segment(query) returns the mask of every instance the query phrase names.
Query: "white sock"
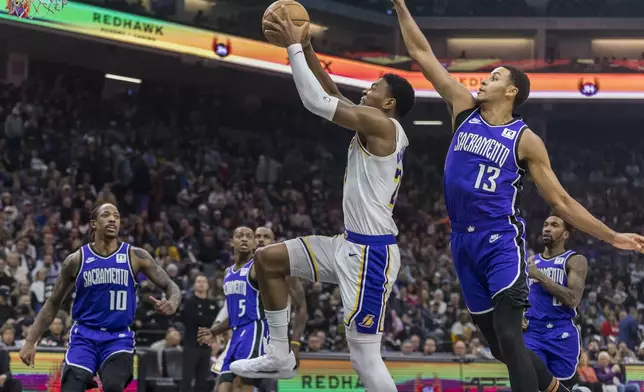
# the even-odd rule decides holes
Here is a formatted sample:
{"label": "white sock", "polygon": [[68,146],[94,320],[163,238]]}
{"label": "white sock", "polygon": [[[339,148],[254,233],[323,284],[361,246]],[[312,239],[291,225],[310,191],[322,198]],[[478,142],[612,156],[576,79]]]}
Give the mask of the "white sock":
{"label": "white sock", "polygon": [[274,311],[265,310],[266,319],[269,326],[270,338],[269,342],[275,349],[277,357],[284,357],[288,355],[290,351],[290,348],[288,338],[288,308],[285,309]]}

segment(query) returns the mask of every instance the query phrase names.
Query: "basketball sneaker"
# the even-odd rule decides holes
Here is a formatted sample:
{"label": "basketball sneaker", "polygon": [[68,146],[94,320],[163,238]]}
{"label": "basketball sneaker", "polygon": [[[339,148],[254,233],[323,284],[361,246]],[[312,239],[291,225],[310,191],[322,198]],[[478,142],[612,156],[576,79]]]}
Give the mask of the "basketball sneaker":
{"label": "basketball sneaker", "polygon": [[265,349],[265,354],[256,358],[239,360],[233,362],[230,366],[230,370],[235,374],[244,378],[258,378],[281,379],[291,379],[297,375],[296,360],[294,353],[291,350],[288,355],[284,357],[277,357],[273,346],[268,342],[266,338],[263,338],[263,345]]}

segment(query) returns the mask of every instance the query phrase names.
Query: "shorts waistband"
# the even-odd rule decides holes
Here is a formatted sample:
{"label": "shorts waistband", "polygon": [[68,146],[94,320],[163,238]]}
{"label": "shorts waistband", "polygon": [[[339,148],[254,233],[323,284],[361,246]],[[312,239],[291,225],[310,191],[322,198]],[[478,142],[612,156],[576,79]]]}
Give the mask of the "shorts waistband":
{"label": "shorts waistband", "polygon": [[116,332],[127,332],[132,331],[130,327],[117,328],[115,329],[111,328],[107,328],[92,326],[76,322],[72,325],[72,329],[75,325],[75,327],[79,327],[88,329],[96,331],[107,332],[113,333]]}
{"label": "shorts waistband", "polygon": [[370,246],[379,246],[392,245],[396,244],[396,239],[394,235],[365,235],[345,230],[345,238],[347,241],[361,245]]}
{"label": "shorts waistband", "polygon": [[545,320],[528,317],[526,319],[530,325],[544,328],[549,329],[554,329],[563,327],[574,326],[574,321],[569,318],[561,319],[555,319]]}
{"label": "shorts waistband", "polygon": [[477,222],[458,222],[450,221],[452,232],[469,233],[493,230],[509,230],[514,229],[514,225],[511,222],[513,221],[519,223],[519,222],[525,225],[523,219],[516,217],[512,218],[505,217],[489,221]]}
{"label": "shorts waistband", "polygon": [[234,331],[252,324],[258,324],[266,322],[266,320],[264,319],[255,319],[257,320],[250,321],[246,323],[236,326],[232,327],[231,329]]}

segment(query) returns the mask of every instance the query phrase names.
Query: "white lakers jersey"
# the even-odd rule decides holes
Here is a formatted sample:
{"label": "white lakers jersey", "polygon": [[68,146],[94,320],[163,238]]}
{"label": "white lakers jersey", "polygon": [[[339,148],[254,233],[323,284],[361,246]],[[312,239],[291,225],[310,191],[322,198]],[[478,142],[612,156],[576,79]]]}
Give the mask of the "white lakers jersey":
{"label": "white lakers jersey", "polygon": [[388,156],[381,157],[370,154],[362,144],[357,133],[352,140],[349,147],[347,165],[345,175],[343,193],[343,208],[345,229],[357,233],[367,235],[398,235],[398,230],[393,218],[393,210],[397,197],[403,174],[403,155],[409,143],[408,139],[400,123],[392,118],[396,128],[396,150]]}

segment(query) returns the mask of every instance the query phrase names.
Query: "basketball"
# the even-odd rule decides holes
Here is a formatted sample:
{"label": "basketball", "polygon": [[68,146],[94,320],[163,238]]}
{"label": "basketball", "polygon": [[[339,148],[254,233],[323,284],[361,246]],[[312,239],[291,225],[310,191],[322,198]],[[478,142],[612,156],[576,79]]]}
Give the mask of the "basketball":
{"label": "basketball", "polygon": [[272,12],[282,17],[282,11],[281,7],[284,6],[288,12],[292,21],[295,25],[300,26],[310,22],[310,18],[308,13],[304,7],[301,4],[294,0],[278,0],[269,6],[264,13],[262,21],[262,28],[264,35],[268,41],[278,46],[285,47],[283,35],[278,31],[271,30],[264,22],[269,21],[275,22],[273,17]]}

